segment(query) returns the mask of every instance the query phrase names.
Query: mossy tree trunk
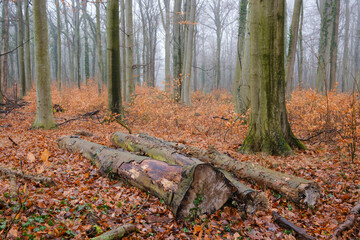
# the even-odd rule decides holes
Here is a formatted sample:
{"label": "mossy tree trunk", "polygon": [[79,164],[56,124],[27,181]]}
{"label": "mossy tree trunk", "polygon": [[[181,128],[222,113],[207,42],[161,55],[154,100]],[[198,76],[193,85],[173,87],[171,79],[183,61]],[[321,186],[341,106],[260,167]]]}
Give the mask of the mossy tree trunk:
{"label": "mossy tree trunk", "polygon": [[330,57],[330,71],[329,86],[329,90],[333,90],[335,87],[336,80],[337,66],[337,54],[338,48],[339,28],[340,7],[340,0],[334,0],[333,8],[332,13],[332,28],[331,43],[330,52],[331,56]]}
{"label": "mossy tree trunk", "polygon": [[37,110],[36,116],[32,128],[38,128],[51,129],[56,127],[53,115],[51,92],[50,71],[50,64],[48,44],[48,30],[47,21],[46,8],[46,0],[33,0],[33,14],[34,28],[35,48],[36,82]]}
{"label": "mossy tree trunk", "polygon": [[305,147],[296,139],[292,133],[288,122],[285,105],[285,80],[284,57],[284,24],[285,2],[281,0],[267,1],[255,0],[251,2],[251,11],[250,26],[251,30],[250,59],[251,69],[250,67],[251,111],[249,129],[247,136],[240,150],[245,153],[262,152],[275,155],[292,153],[292,147],[303,148]]}
{"label": "mossy tree trunk", "polygon": [[173,77],[174,81],[173,85],[174,89],[173,98],[174,96],[175,101],[180,101],[181,94],[182,76],[183,54],[183,41],[182,26],[180,25],[181,17],[181,10],[182,0],[175,0],[174,4],[173,19],[173,54]]}
{"label": "mossy tree trunk", "polygon": [[109,113],[114,114],[118,114],[122,115],[123,107],[122,109],[121,86],[121,75],[119,65],[120,67],[120,56],[119,33],[119,0],[109,0],[107,3],[107,65],[108,97],[108,109]]}

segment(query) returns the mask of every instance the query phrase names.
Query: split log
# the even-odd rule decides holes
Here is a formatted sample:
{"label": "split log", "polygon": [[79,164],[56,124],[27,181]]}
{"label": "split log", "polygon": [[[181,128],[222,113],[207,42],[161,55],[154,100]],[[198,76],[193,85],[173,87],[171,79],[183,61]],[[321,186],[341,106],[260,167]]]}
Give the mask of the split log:
{"label": "split log", "polygon": [[[118,176],[134,186],[149,192],[164,201],[170,208],[174,214],[175,218],[185,218],[191,215],[191,209],[197,209],[201,213],[210,213],[221,208],[233,194],[234,189],[223,174],[208,164],[200,163],[183,167],[166,163],[143,156],[139,156],[134,154],[113,149],[75,137],[66,136],[58,139],[58,146],[73,152],[79,152],[85,157],[94,161],[100,169],[100,173],[107,174],[113,174]],[[194,202],[200,195],[203,200],[199,205],[195,206]]]}
{"label": "split log", "polygon": [[247,180],[269,188],[274,190],[296,203],[299,206],[315,206],[320,198],[321,191],[320,187],[316,182],[302,178],[279,172],[266,168],[248,161],[241,162],[225,154],[219,153],[215,148],[211,147],[207,150],[166,141],[143,134],[138,135],[142,138],[153,141],[160,144],[166,145],[173,148],[175,152],[180,152],[191,157],[195,157],[204,162],[210,163],[227,171],[234,173],[238,178]]}
{"label": "split log", "polygon": [[126,224],[106,232],[99,236],[90,239],[95,240],[112,240],[119,239],[132,232],[136,230],[136,226],[133,224]]}
{"label": "split log", "polygon": [[13,176],[22,178],[26,180],[35,181],[47,186],[52,186],[56,185],[55,181],[52,178],[39,176],[38,175],[28,174],[22,173],[5,168],[0,168],[0,175],[6,175],[11,177]]}
{"label": "split log", "polygon": [[352,228],[355,224],[357,216],[359,216],[360,214],[360,200],[350,211],[349,215],[346,220],[335,229],[333,233],[333,239],[338,239],[342,233],[343,232]]}
{"label": "split log", "polygon": [[[188,157],[182,154],[177,153],[174,149],[164,144],[160,144],[134,135],[131,135],[120,132],[115,132],[111,137],[112,144],[128,151],[142,153],[152,158],[172,164],[181,166],[185,166],[202,163],[197,159]],[[269,206],[269,202],[265,194],[255,190],[238,181],[232,174],[223,170],[219,169],[237,190],[234,199],[238,203],[240,208],[244,210],[246,214],[253,214],[259,210],[266,210]]]}
{"label": "split log", "polygon": [[272,214],[273,218],[274,216],[274,221],[280,226],[284,228],[292,230],[294,232],[297,239],[310,240],[316,240],[316,238],[309,235],[308,235],[304,229],[297,226],[292,223],[280,215],[276,212],[273,211]]}

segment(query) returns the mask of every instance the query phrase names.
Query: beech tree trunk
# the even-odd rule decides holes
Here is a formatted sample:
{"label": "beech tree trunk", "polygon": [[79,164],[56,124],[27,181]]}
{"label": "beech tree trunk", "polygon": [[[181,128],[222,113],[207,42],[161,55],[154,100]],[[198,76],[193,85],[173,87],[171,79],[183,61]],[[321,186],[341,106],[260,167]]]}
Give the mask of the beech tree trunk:
{"label": "beech tree trunk", "polygon": [[26,43],[24,45],[24,66],[25,70],[26,86],[26,90],[27,92],[31,90],[32,84],[31,64],[30,47],[30,25],[29,8],[30,2],[31,1],[28,0],[24,1],[25,7],[24,5],[25,19],[25,29],[24,34]]}
{"label": "beech tree trunk", "polygon": [[102,49],[101,40],[100,21],[100,2],[96,2],[96,39],[97,45],[96,43],[97,49],[97,68],[98,88],[98,92],[101,93],[103,86],[104,82],[103,77],[103,68]]}
{"label": "beech tree trunk", "polygon": [[[182,153],[188,156],[197,158],[201,161],[212,164],[236,175],[238,178],[250,181],[277,191],[300,206],[315,206],[320,196],[321,190],[319,186],[316,182],[309,180],[275,171],[247,161],[241,162],[225,154],[221,154],[213,148],[206,150],[166,141],[157,138],[151,137],[145,134],[139,134],[140,137],[161,145],[165,145],[173,148],[174,153]],[[114,143],[115,134],[111,137]],[[152,150],[157,154],[156,150]]]}
{"label": "beech tree trunk", "polygon": [[[164,144],[146,139],[136,135],[131,135],[120,132],[116,132],[110,137],[113,145],[120,147],[128,151],[144,153],[151,158],[166,162],[170,164],[178,165],[183,166],[187,166],[200,163],[198,159],[188,157],[182,154],[177,153],[176,149]],[[259,210],[263,210],[268,208],[269,204],[268,200],[264,194],[253,189],[240,182],[233,177],[232,174],[223,170],[220,170],[224,175],[229,182],[237,189],[236,199],[238,203],[244,211],[248,214],[253,214]]]}
{"label": "beech tree trunk", "polygon": [[[170,207],[176,219],[182,219],[191,216],[193,209],[197,209],[198,214],[211,213],[217,210],[223,206],[233,194],[233,188],[226,179],[223,174],[207,164],[199,163],[182,167],[182,166],[173,165],[146,157],[133,154],[112,149],[102,145],[90,142],[74,137],[65,136],[57,140],[59,148],[67,149],[73,152],[78,152],[88,159],[93,160],[100,169],[100,173],[105,174],[113,174],[125,180],[134,186],[149,192],[159,198],[164,200],[166,204]],[[194,200],[201,198],[199,205],[195,206]]]}
{"label": "beech tree trunk", "polygon": [[17,44],[19,47],[17,53],[18,51],[18,64],[19,68],[18,70],[19,74],[20,92],[20,98],[24,97],[26,94],[26,80],[25,75],[24,54],[24,48],[23,44],[24,28],[23,20],[22,5],[22,1],[18,1],[16,2],[17,6],[17,18],[18,16],[17,28],[18,32],[17,33]]}
{"label": "beech tree trunk", "polygon": [[126,38],[126,46],[124,46],[124,51],[126,51],[126,90],[125,101],[129,103],[131,102],[135,92],[135,88],[134,71],[133,67],[134,63],[133,50],[134,52],[134,46],[133,33],[134,35],[133,26],[133,15],[132,13],[133,9],[132,4],[132,0],[126,0],[125,3],[125,14],[126,30],[125,34]]}
{"label": "beech tree trunk", "polygon": [[[3,53],[7,51],[8,50],[9,38],[9,11],[8,4],[9,6],[9,1],[4,1],[3,4],[3,16],[2,33],[3,40],[2,43],[2,51]],[[7,90],[8,70],[8,57],[9,56],[5,55],[1,57],[1,79],[0,84],[1,84],[0,88],[3,92],[3,93]],[[2,99],[0,99],[1,103]]]}

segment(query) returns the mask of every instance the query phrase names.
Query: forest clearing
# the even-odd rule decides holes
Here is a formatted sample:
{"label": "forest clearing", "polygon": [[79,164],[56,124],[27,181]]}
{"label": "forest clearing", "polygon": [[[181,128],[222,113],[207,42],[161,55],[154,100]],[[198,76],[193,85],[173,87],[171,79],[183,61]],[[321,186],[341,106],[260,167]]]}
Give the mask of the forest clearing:
{"label": "forest clearing", "polygon": [[[189,107],[174,102],[165,92],[155,89],[139,87],[133,103],[125,108],[125,121],[134,133],[145,133],[166,140],[206,149],[210,145],[240,161],[251,161],[268,168],[316,181],[321,187],[322,193],[318,203],[314,208],[301,208],[272,190],[247,182],[252,188],[264,191],[270,202],[270,209],[247,216],[230,203],[212,214],[199,216],[187,221],[175,221],[172,213],[163,201],[131,186],[99,175],[99,169],[79,154],[73,154],[58,148],[56,141],[60,137],[66,135],[80,135],[84,139],[111,147],[110,136],[115,131],[129,132],[116,122],[101,123],[106,116],[106,94],[97,95],[95,84],[81,89],[68,89],[62,94],[53,87],[53,103],[63,110],[53,113],[59,128],[52,130],[29,130],[35,115],[35,91],[30,92],[24,99],[24,106],[14,109],[8,114],[2,113],[0,120],[1,133],[0,150],[1,167],[52,178],[56,182],[56,186],[47,186],[43,184],[18,178],[14,181],[4,176],[1,181],[0,211],[1,215],[0,234],[4,237],[4,232],[11,220],[15,219],[8,234],[9,239],[21,238],[30,239],[85,239],[90,228],[95,224],[104,232],[126,223],[133,223],[137,230],[129,235],[126,239],[142,239],[146,238],[161,239],[237,239],[295,239],[290,230],[277,226],[272,215],[273,210],[318,239],[327,239],[338,225],[346,219],[350,210],[358,200],[360,188],[359,176],[360,170],[357,150],[352,161],[350,145],[354,140],[351,131],[352,111],[359,108],[359,101],[352,105],[352,94],[328,93],[328,111],[325,97],[310,90],[295,91],[287,105],[291,125],[296,135],[306,143],[307,151],[295,151],[294,155],[284,157],[259,154],[250,155],[240,154],[237,150],[244,139],[247,131],[246,116],[240,116],[234,113],[230,94],[220,90],[207,95],[197,92],[192,96],[193,106]],[[343,239],[355,239],[359,237],[360,230],[358,226],[344,232]],[[100,110],[96,115],[87,117],[83,114]],[[11,197],[13,191],[20,191],[21,197]],[[20,201],[24,209],[19,211]],[[358,126],[355,135],[360,135]],[[359,121],[358,110],[355,121]],[[330,122],[326,122],[327,114]]]}

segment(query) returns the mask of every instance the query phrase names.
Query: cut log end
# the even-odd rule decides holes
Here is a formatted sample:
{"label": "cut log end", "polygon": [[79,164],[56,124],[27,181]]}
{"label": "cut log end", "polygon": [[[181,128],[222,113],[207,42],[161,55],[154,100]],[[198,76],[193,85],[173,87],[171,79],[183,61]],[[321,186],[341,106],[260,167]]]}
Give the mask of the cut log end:
{"label": "cut log end", "polygon": [[319,186],[316,182],[314,182],[310,184],[301,184],[305,186],[299,186],[300,191],[302,194],[300,201],[299,201],[302,205],[307,206],[315,206],[317,203],[321,195],[321,190]]}
{"label": "cut log end", "polygon": [[269,201],[265,194],[266,193],[254,191],[247,194],[246,199],[245,205],[244,209],[246,214],[251,215],[255,214],[258,211],[263,211],[268,209],[270,205]]}
{"label": "cut log end", "polygon": [[183,219],[192,215],[196,211],[200,214],[211,213],[222,207],[228,200],[232,196],[233,192],[233,188],[228,181],[221,172],[215,170],[209,165],[205,164],[201,164],[196,167],[193,177],[193,180],[177,211],[177,216]]}

